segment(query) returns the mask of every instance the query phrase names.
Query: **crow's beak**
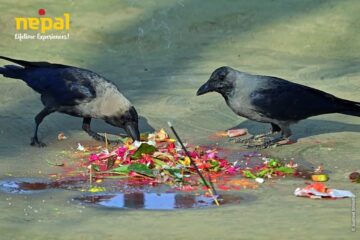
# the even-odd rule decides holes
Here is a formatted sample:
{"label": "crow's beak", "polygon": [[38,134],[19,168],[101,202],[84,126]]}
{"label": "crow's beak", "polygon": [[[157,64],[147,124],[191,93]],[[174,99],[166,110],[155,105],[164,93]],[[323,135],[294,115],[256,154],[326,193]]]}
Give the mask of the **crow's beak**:
{"label": "crow's beak", "polygon": [[209,84],[209,81],[208,81],[199,88],[196,95],[198,95],[196,96],[202,95],[209,92],[213,91],[213,87],[212,89],[210,82]]}
{"label": "crow's beak", "polygon": [[133,123],[127,123],[124,128],[127,133],[133,140],[134,141],[140,141],[140,135],[139,130],[137,124]]}

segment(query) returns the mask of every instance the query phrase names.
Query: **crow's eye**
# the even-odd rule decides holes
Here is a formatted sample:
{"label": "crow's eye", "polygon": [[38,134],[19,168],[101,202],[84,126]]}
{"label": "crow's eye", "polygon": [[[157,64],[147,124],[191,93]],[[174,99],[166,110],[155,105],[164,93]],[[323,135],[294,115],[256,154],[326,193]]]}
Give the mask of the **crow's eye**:
{"label": "crow's eye", "polygon": [[219,80],[224,80],[226,76],[226,73],[224,72],[220,72],[218,76],[219,78]]}

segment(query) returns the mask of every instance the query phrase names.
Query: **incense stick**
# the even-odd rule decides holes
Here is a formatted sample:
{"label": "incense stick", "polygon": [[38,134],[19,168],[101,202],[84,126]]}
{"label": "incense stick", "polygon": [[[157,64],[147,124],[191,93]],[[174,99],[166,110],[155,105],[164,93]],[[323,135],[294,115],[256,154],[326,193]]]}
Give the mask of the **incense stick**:
{"label": "incense stick", "polygon": [[219,203],[215,195],[213,194],[216,194],[216,191],[212,183],[209,185],[207,181],[201,173],[196,164],[192,158],[181,140],[176,131],[170,122],[168,122],[169,127],[170,127],[185,153],[190,160],[190,162],[194,168],[197,173],[200,177],[202,181],[207,188],[210,194],[213,198],[217,206],[219,206]]}
{"label": "incense stick", "polygon": [[108,141],[106,132],[104,133],[105,137],[105,146],[108,151]]}
{"label": "incense stick", "polygon": [[90,170],[89,176],[89,180],[90,188],[92,187],[92,169],[93,171],[92,167],[93,169],[92,165],[93,164],[89,165],[90,167],[89,171]]}

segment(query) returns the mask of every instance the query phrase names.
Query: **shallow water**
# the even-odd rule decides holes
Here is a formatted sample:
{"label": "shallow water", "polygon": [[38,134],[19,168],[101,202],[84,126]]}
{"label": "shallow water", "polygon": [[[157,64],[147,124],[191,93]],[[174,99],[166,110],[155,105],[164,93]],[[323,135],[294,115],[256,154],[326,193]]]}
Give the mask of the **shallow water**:
{"label": "shallow water", "polygon": [[[307,0],[301,1],[223,1],[179,0],[139,1],[135,0],[85,1],[63,1],[61,5],[39,0],[25,1],[0,0],[1,17],[0,48],[1,55],[31,60],[57,62],[91,69],[114,81],[137,108],[141,116],[142,132],[164,127],[170,119],[185,140],[194,144],[216,145],[242,151],[238,145],[210,137],[214,132],[237,126],[248,128],[251,133],[265,132],[269,126],[252,122],[237,116],[228,109],[220,95],[214,93],[199,97],[194,96],[197,89],[216,67],[227,65],[248,72],[277,76],[324,90],[343,98],[360,101],[359,62],[360,43],[359,18],[360,4],[357,0],[334,1]],[[268,238],[289,239],[359,239],[359,232],[351,233],[350,200],[324,201],[293,197],[294,188],[305,185],[303,179],[282,179],[268,182],[253,190],[242,190],[239,194],[252,194],[256,199],[245,204],[235,204],[218,208],[192,209],[172,211],[149,211],[145,210],[119,211],[83,205],[71,200],[79,193],[63,189],[41,191],[35,194],[17,194],[0,192],[0,227],[1,239],[232,239],[261,239]],[[46,161],[62,161],[67,155],[62,152],[76,148],[78,142],[85,142],[90,139],[81,129],[81,120],[60,114],[54,114],[46,118],[40,129],[40,136],[49,146],[45,149],[31,148],[29,143],[33,128],[33,117],[42,107],[37,95],[22,82],[1,77],[0,100],[0,178],[47,178],[47,174],[60,171],[59,167],[51,166]],[[351,184],[346,177],[353,171],[360,171],[360,157],[358,150],[360,139],[360,118],[337,114],[315,117],[301,122],[292,128],[298,143],[280,148],[262,150],[264,154],[290,159],[304,165],[316,166],[322,163],[330,173],[329,187],[349,190],[358,195],[360,185]],[[69,11],[72,19],[69,41],[15,41],[13,17],[36,15],[39,8],[45,8],[49,15],[57,16]],[[100,132],[118,132],[99,121],[94,121],[94,129]],[[69,139],[58,142],[57,134],[62,131]]]}
{"label": "shallow water", "polygon": [[[172,190],[170,192],[160,188],[153,188],[151,193],[148,189],[138,189],[125,185],[126,190],[123,189],[124,185],[119,186],[114,192],[115,185],[121,185],[115,182],[107,184],[113,187],[111,192],[108,190],[97,193],[87,193],[88,184],[87,181],[81,181],[73,179],[60,181],[50,181],[47,179],[12,178],[0,181],[0,191],[17,195],[22,195],[38,194],[42,192],[56,189],[69,190],[75,190],[74,197],[70,199],[86,206],[101,207],[115,209],[120,209],[129,210],[134,209],[157,210],[173,210],[195,208],[204,208],[217,206],[214,197],[201,194],[198,192],[186,193]],[[235,205],[248,202],[251,198],[248,194],[244,197],[234,194],[224,194],[216,196],[216,199],[221,206],[226,206],[230,204]]]}

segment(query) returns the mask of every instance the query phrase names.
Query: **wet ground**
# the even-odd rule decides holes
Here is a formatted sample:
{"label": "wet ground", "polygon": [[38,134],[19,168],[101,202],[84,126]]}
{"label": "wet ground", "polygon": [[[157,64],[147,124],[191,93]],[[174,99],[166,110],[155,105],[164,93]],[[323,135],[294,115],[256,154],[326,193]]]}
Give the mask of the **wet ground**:
{"label": "wet ground", "polygon": [[[360,101],[359,92],[360,6],[357,0],[339,1],[284,1],[224,1],[178,0],[142,1],[132,0],[114,1],[65,1],[61,5],[39,1],[20,1],[0,0],[1,17],[0,48],[1,55],[30,60],[55,62],[88,68],[114,81],[133,103],[142,117],[141,124],[142,131],[151,131],[165,126],[169,119],[185,140],[194,144],[221,146],[242,152],[238,145],[210,137],[217,131],[235,127],[248,128],[253,134],[267,131],[269,126],[252,122],[237,116],[228,109],[220,95],[214,93],[199,97],[194,96],[198,87],[207,80],[211,72],[219,66],[228,65],[240,70],[253,73],[276,76],[320,89],[350,100]],[[266,238],[293,239],[359,239],[359,232],[351,232],[351,203],[349,199],[333,201],[311,200],[292,196],[294,189],[305,185],[303,179],[284,179],[265,183],[259,188],[237,192],[240,197],[250,195],[255,199],[225,206],[169,211],[139,209],[126,212],[83,204],[73,198],[81,198],[81,192],[64,189],[47,189],[30,194],[0,192],[0,231],[3,239],[228,239],[262,239]],[[40,128],[40,136],[48,145],[46,149],[31,148],[29,144],[33,128],[33,118],[42,108],[38,95],[21,82],[13,79],[0,78],[0,178],[47,179],[48,175],[60,170],[46,162],[61,162],[66,155],[63,151],[75,149],[78,143],[90,140],[81,130],[81,119],[54,113],[46,119]],[[329,187],[351,190],[355,194],[359,194],[359,185],[349,183],[348,176],[351,172],[360,170],[360,155],[358,151],[360,140],[360,118],[336,114],[315,117],[301,122],[292,128],[297,143],[279,148],[262,150],[263,154],[289,159],[308,166],[323,164],[330,174]],[[45,8],[50,16],[60,16],[66,11],[71,14],[70,40],[58,41],[14,41],[15,29],[13,19],[20,16],[36,16],[38,8]],[[97,131],[118,133],[117,129],[108,127],[100,121],[95,121],[94,127]],[[64,132],[68,139],[64,141],[57,141],[58,132]]]}

